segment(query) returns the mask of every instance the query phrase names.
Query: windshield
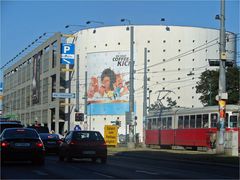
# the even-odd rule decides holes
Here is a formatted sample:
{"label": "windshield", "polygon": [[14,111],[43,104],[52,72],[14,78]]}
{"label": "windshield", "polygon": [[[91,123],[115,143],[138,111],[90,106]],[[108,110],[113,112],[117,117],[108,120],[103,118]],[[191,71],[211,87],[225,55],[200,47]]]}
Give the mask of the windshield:
{"label": "windshield", "polygon": [[49,133],[49,131],[48,127],[46,127],[38,126],[40,127],[36,126],[32,126],[28,128],[33,128],[34,129],[39,133]]}
{"label": "windshield", "polygon": [[16,123],[8,123],[10,124],[7,123],[5,124],[0,124],[0,133],[2,133],[4,129],[9,128],[16,128],[23,127],[23,125]]}

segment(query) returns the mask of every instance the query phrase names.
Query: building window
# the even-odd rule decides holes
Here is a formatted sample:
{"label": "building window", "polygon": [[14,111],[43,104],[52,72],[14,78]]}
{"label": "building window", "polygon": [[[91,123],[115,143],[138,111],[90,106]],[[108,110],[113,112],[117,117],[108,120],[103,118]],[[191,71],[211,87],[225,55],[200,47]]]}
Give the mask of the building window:
{"label": "building window", "polygon": [[182,50],[178,49],[178,53],[179,52]]}
{"label": "building window", "polygon": [[120,45],[120,42],[118,42],[118,45]]}
{"label": "building window", "polygon": [[191,88],[194,89],[194,87]]}
{"label": "building window", "polygon": [[150,53],[150,50],[148,50],[148,53]]}
{"label": "building window", "polygon": [[161,88],[164,90],[165,90],[165,87]]}
{"label": "building window", "polygon": [[163,62],[165,62],[165,59],[163,59]]}
{"label": "building window", "polygon": [[178,40],[179,44],[181,41],[182,40]]}
{"label": "building window", "polygon": [[194,77],[191,79],[194,80]]}
{"label": "building window", "polygon": [[196,40],[191,41],[194,43],[195,41]]}
{"label": "building window", "polygon": [[165,71],[165,68],[163,68],[163,71]]}
{"label": "building window", "polygon": [[165,78],[162,79],[165,80]]}
{"label": "building window", "polygon": [[147,43],[150,43],[150,40],[148,40]]}
{"label": "building window", "polygon": [[192,99],[194,99],[194,96],[192,96]]}
{"label": "building window", "polygon": [[166,43],[166,40],[163,40],[163,43]]}
{"label": "building window", "polygon": [[193,57],[192,61],[196,60],[194,59]]}
{"label": "building window", "polygon": [[178,77],[178,80],[180,80],[180,77]]}
{"label": "building window", "polygon": [[96,45],[93,47],[96,48]]}
{"label": "building window", "polygon": [[194,68],[192,68],[192,71],[194,71]]}
{"label": "building window", "polygon": [[150,70],[151,69],[147,69],[148,73]]}
{"label": "building window", "polygon": [[178,99],[180,99],[180,96],[178,96]]}
{"label": "building window", "polygon": [[180,87],[178,87],[178,90],[180,90]]}
{"label": "building window", "polygon": [[194,52],[195,50],[196,49],[191,50]]}
{"label": "building window", "polygon": [[181,60],[182,59],[178,59],[179,63]]}
{"label": "building window", "polygon": [[148,59],[148,62],[150,62],[150,59]]}
{"label": "building window", "polygon": [[164,50],[163,48],[163,52],[166,52],[165,48]]}
{"label": "building window", "polygon": [[107,47],[107,44],[104,45]]}
{"label": "building window", "polygon": [[178,68],[178,71],[180,71],[180,68]]}

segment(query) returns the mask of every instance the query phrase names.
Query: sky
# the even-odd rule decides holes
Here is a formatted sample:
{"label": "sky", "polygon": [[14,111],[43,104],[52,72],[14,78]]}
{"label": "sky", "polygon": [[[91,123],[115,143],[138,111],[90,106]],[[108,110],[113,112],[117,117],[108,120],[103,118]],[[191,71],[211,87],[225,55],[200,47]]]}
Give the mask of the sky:
{"label": "sky", "polygon": [[[154,24],[194,26],[200,27],[219,28],[219,21],[215,19],[215,15],[220,14],[220,0],[204,0],[200,1],[196,0],[189,0],[183,1],[179,0],[175,1],[171,0],[165,1],[161,0],[135,1],[128,1],[124,0],[120,1],[109,0],[101,1],[90,1],[92,0],[84,1],[79,0],[73,1],[48,1],[44,0],[40,1],[25,1],[1,0],[1,27],[0,32],[1,36],[0,67],[13,58],[33,41],[45,32],[49,32],[44,39],[51,36],[53,32],[58,32],[71,33],[81,29],[81,27],[71,27],[67,29],[64,27],[69,24],[76,25],[86,25],[86,21],[92,20],[104,22],[104,26],[121,25],[120,19],[125,18],[129,19],[132,24]],[[239,33],[239,7],[240,5],[239,0],[226,0],[226,30],[236,33]],[[27,49],[21,57],[31,50]],[[1,70],[0,77],[1,82],[3,73]],[[165,22],[160,21],[161,18],[165,18]],[[90,26],[99,26],[99,24],[94,24]],[[238,41],[238,52],[240,47]]]}

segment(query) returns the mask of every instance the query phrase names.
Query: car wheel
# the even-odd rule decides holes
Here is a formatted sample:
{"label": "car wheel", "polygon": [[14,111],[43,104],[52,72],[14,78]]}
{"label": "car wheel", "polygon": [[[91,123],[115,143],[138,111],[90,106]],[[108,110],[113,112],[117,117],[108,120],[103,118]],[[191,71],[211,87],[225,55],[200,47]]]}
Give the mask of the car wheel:
{"label": "car wheel", "polygon": [[70,153],[68,153],[67,157],[67,161],[70,162],[72,161],[72,158]]}
{"label": "car wheel", "polygon": [[101,162],[102,164],[106,164],[107,160],[107,158],[101,158]]}
{"label": "car wheel", "polygon": [[64,161],[64,157],[63,156],[59,156],[59,161]]}
{"label": "car wheel", "polygon": [[93,158],[91,159],[93,163],[95,163],[97,159],[98,158]]}

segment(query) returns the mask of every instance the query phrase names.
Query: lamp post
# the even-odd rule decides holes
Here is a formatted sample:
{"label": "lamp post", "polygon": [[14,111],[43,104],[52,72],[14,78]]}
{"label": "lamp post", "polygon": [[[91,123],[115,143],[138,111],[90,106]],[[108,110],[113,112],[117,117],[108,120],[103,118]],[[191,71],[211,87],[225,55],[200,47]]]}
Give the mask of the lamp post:
{"label": "lamp post", "polygon": [[87,21],[86,24],[88,24],[95,23],[104,25],[104,22],[92,20],[91,21]]}
{"label": "lamp post", "polygon": [[129,78],[130,86],[129,103],[129,113],[131,114],[130,118],[129,131],[129,141],[128,146],[129,148],[133,148],[135,147],[134,136],[134,131],[136,124],[137,123],[133,122],[134,118],[133,119],[134,115],[134,26],[132,26],[130,20],[126,19],[121,19],[121,22],[125,22],[126,21],[131,25],[130,28],[130,68],[130,74]]}

